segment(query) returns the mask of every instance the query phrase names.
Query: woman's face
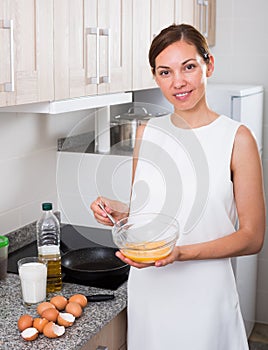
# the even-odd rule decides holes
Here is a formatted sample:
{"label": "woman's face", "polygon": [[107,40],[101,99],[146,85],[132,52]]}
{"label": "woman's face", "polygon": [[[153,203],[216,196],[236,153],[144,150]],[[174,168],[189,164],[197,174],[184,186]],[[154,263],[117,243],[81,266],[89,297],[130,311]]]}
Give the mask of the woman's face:
{"label": "woman's face", "polygon": [[184,41],[177,41],[166,48],[156,57],[155,64],[156,68],[155,73],[155,79],[162,92],[169,102],[173,104],[175,113],[180,114],[180,112],[192,110],[196,110],[204,104],[206,104],[205,94],[205,90],[207,78],[212,74],[214,66],[213,61],[213,57],[211,57],[211,62],[207,65],[197,51],[194,45],[190,45]]}

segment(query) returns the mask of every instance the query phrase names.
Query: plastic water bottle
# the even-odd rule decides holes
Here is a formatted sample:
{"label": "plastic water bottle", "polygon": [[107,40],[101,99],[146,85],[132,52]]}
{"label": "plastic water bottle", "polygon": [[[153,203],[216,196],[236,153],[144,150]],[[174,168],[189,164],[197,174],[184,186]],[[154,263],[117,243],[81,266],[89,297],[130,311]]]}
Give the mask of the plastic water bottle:
{"label": "plastic water bottle", "polygon": [[52,211],[52,203],[43,203],[42,206],[43,213],[41,218],[37,222],[37,242],[38,256],[40,260],[47,260],[47,293],[49,293],[61,290],[62,286],[61,262],[60,247],[60,224],[57,218]]}

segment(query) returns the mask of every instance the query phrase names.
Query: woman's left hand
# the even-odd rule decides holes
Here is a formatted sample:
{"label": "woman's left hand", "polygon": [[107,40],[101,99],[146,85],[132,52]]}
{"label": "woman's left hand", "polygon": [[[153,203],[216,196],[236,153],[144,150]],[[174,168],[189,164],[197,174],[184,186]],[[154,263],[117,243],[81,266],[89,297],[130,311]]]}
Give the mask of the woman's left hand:
{"label": "woman's left hand", "polygon": [[145,268],[150,266],[154,266],[154,263],[139,263],[132,260],[126,257],[119,251],[115,252],[116,256],[124,262],[131,266],[141,269],[141,268]]}
{"label": "woman's left hand", "polygon": [[178,260],[179,254],[179,248],[177,245],[173,250],[166,258],[159,260],[154,263],[139,263],[132,260],[126,257],[119,251],[116,252],[116,256],[122,260],[124,262],[132,266],[140,269],[152,266],[159,267],[165,266],[172,263],[177,260]]}
{"label": "woman's left hand", "polygon": [[180,248],[179,246],[175,246],[171,253],[166,257],[164,259],[158,260],[156,261],[154,265],[157,267],[162,267],[172,263],[179,260],[180,252]]}

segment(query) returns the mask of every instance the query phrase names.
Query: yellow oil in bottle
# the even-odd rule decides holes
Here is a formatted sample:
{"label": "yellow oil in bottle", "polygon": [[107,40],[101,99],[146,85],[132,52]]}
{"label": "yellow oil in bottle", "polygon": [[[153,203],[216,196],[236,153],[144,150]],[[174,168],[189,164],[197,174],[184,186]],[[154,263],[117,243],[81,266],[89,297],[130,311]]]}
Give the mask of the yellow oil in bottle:
{"label": "yellow oil in bottle", "polygon": [[61,256],[57,254],[55,255],[49,255],[43,256],[45,255],[39,255],[40,260],[46,260],[47,262],[47,293],[52,293],[58,291],[60,291],[62,287],[62,283],[61,264]]}

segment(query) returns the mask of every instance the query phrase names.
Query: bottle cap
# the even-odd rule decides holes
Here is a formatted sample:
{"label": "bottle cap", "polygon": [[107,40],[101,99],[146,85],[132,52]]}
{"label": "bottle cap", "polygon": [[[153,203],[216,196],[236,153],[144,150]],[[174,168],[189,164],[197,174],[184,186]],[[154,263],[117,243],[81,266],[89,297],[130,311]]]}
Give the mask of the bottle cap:
{"label": "bottle cap", "polygon": [[42,203],[42,208],[45,212],[46,211],[52,210],[52,203]]}
{"label": "bottle cap", "polygon": [[3,247],[8,246],[9,242],[8,238],[5,236],[0,236],[0,248]]}

